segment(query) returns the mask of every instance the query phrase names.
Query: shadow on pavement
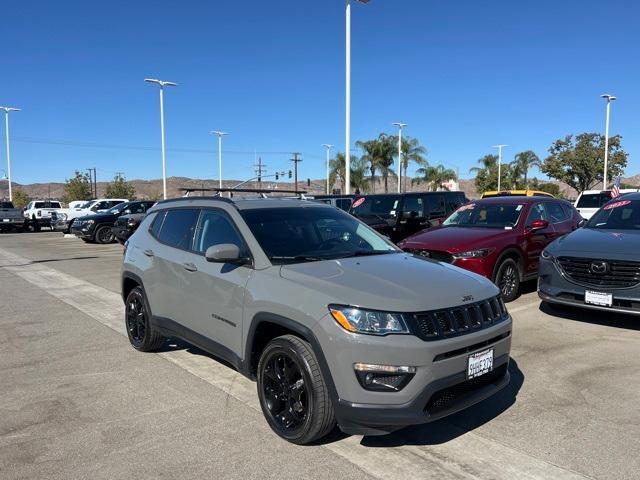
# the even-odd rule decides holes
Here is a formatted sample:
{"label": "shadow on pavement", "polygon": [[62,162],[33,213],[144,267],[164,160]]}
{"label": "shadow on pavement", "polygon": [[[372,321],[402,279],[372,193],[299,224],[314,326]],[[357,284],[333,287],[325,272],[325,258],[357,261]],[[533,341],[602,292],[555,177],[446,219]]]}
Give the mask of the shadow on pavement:
{"label": "shadow on pavement", "polygon": [[85,260],[101,258],[97,256],[81,256],[79,257],[72,257],[52,259],[33,260],[27,263],[22,264],[18,264],[0,265],[0,268],[11,267],[19,267],[42,263],[46,263],[66,261],[77,260]]}
{"label": "shadow on pavement", "polygon": [[361,445],[368,447],[390,447],[406,445],[436,445],[448,442],[481,426],[497,417],[510,408],[516,401],[517,395],[524,382],[524,375],[518,366],[516,361],[511,359],[509,367],[511,378],[509,384],[496,394],[469,408],[440,420],[422,425],[411,426],[385,436],[362,437]]}
{"label": "shadow on pavement", "polygon": [[541,302],[539,309],[544,313],[552,316],[569,320],[616,328],[640,331],[640,322],[637,316],[633,315],[627,315],[619,313],[585,309],[575,307],[560,305],[553,305],[546,302]]}

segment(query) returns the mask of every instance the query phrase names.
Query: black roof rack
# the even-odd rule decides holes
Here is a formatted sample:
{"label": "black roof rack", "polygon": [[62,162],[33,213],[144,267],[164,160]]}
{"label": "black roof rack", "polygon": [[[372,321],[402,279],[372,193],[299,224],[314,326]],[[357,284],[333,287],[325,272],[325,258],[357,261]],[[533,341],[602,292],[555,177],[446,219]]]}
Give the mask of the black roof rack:
{"label": "black roof rack", "polygon": [[238,188],[196,188],[186,187],[178,189],[181,191],[187,196],[191,193],[198,192],[214,192],[223,193],[227,192],[236,193],[256,193],[260,194],[277,193],[286,193],[298,195],[303,195],[307,193],[307,191],[301,190],[294,190],[272,189],[260,189]]}

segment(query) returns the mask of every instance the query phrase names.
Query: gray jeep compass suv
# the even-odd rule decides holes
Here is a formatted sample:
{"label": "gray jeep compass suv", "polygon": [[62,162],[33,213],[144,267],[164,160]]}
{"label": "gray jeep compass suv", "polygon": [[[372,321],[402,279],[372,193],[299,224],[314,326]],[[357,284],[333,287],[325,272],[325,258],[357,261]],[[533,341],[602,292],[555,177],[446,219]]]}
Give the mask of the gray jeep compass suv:
{"label": "gray jeep compass suv", "polygon": [[445,263],[404,253],[375,231],[343,211],[324,204],[296,199],[240,199],[191,197],[157,203],[128,242],[123,260],[122,293],[126,308],[126,326],[131,344],[140,351],[151,351],[161,346],[164,337],[179,337],[228,362],[256,382],[261,408],[272,430],[288,441],[304,445],[322,437],[337,425],[346,433],[367,435],[388,433],[407,425],[433,421],[485,399],[507,384],[512,322],[495,286],[487,279]]}

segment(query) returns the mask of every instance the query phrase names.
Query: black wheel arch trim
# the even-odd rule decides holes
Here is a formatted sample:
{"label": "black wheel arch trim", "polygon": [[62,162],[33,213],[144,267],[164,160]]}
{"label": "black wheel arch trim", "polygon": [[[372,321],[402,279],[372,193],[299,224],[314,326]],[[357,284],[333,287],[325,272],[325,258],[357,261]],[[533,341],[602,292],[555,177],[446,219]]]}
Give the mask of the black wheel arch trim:
{"label": "black wheel arch trim", "polygon": [[513,246],[507,248],[501,252],[497,260],[496,260],[493,272],[493,279],[495,280],[496,276],[501,265],[504,260],[513,256],[514,254],[517,258],[517,261],[519,269],[519,280],[523,281],[525,277],[524,272],[524,264],[525,260],[523,254],[517,247]]}
{"label": "black wheel arch trim", "polygon": [[251,370],[251,362],[253,350],[253,346],[257,329],[262,323],[272,323],[288,329],[297,334],[309,343],[317,360],[329,392],[331,401],[335,409],[338,404],[338,394],[327,362],[319,342],[312,330],[300,323],[283,316],[266,312],[259,312],[253,318],[249,327],[246,342],[243,362],[242,363],[241,373],[250,379],[255,380],[255,376]]}

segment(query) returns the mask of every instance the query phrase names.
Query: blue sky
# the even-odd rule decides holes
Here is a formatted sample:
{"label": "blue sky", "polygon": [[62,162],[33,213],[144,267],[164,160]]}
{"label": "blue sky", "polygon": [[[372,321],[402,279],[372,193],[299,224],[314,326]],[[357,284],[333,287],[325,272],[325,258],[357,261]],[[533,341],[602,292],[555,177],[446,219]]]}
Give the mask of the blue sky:
{"label": "blue sky", "polygon": [[[288,152],[303,152],[300,177],[322,178],[324,172],[322,143],[331,143],[344,150],[344,0],[209,1],[115,0],[107,2],[7,0],[3,2],[0,35],[0,105],[16,105],[24,110],[12,115],[13,180],[22,183],[60,181],[78,169],[96,166],[101,181],[122,170],[128,178],[160,178],[158,90],[142,81],[148,75],[180,83],[165,95],[169,175],[217,179],[217,151],[210,130],[221,129],[232,133],[225,140],[225,178],[251,177],[255,149],[272,172],[290,168]],[[353,5],[353,68],[352,140],[367,139],[381,132],[395,133],[394,120],[409,123],[406,134],[417,137],[428,149],[430,162],[460,167],[461,177],[469,177],[468,169],[495,144],[504,142],[506,161],[519,151],[531,148],[543,157],[552,141],[566,134],[604,130],[604,103],[598,95],[609,91],[620,99],[613,104],[611,133],[624,135],[623,146],[631,154],[627,174],[640,173],[640,50],[639,7],[635,1],[543,0],[532,2],[473,0],[372,0],[368,5]],[[7,168],[2,149],[0,169]]]}

